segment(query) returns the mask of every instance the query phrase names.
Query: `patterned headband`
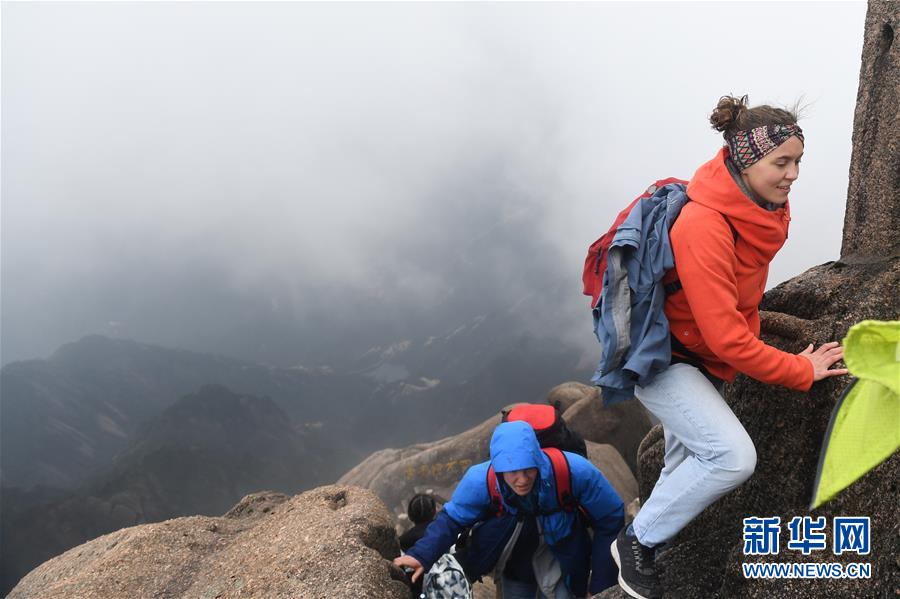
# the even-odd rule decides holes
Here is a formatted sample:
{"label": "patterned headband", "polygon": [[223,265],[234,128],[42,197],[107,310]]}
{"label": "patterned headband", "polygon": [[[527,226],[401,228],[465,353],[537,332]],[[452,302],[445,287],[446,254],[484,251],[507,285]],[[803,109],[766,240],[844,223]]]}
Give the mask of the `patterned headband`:
{"label": "patterned headband", "polygon": [[747,130],[738,131],[732,136],[726,139],[731,158],[741,170],[746,169],[782,144],[791,136],[797,136],[803,144],[804,136],[800,127],[795,124],[784,125],[777,124],[757,127]]}

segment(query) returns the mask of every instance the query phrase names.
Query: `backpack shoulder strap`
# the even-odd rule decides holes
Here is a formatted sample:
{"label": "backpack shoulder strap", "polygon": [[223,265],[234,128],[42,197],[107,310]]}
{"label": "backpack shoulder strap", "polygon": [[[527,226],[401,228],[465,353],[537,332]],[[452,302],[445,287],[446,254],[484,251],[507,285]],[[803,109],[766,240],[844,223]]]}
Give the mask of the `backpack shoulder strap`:
{"label": "backpack shoulder strap", "polygon": [[501,517],[504,512],[502,500],[497,487],[497,477],[492,465],[488,467],[487,478],[486,482],[491,503],[491,507],[497,517]]}
{"label": "backpack shoulder strap", "polygon": [[558,502],[561,508],[566,511],[572,511],[576,508],[577,503],[571,491],[571,476],[568,461],[563,452],[557,448],[550,447],[541,449],[545,454],[550,459],[554,475]]}
{"label": "backpack shoulder strap", "polygon": [[557,495],[559,504],[564,511],[571,512],[577,510],[582,515],[585,525],[590,525],[591,517],[587,511],[578,501],[572,492],[571,487],[571,476],[569,464],[564,452],[556,448],[546,448],[542,450],[550,457],[556,479]]}
{"label": "backpack shoulder strap", "polygon": [[[683,287],[679,278],[663,286],[665,295],[668,296],[680,291]],[[737,230],[727,215],[720,213],[722,217],[731,230],[734,242],[736,244],[739,236]]]}

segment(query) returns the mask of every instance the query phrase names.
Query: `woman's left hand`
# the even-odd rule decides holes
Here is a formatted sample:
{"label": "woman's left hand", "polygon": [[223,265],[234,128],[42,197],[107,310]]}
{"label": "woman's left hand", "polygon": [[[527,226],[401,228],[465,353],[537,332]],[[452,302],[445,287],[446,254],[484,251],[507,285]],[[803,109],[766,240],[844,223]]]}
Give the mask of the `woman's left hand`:
{"label": "woman's left hand", "polygon": [[814,351],[814,345],[810,344],[804,351],[797,354],[811,361],[814,370],[814,374],[813,378],[814,382],[830,377],[848,374],[848,369],[837,369],[831,370],[830,367],[843,358],[843,350],[838,342],[830,342],[823,345],[818,349]]}

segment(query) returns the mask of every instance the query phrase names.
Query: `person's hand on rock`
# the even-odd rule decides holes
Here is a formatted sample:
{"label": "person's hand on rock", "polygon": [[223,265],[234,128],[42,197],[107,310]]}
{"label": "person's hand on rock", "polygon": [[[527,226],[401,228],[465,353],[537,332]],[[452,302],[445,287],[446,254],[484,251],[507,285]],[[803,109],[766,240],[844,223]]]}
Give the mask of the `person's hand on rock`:
{"label": "person's hand on rock", "polygon": [[830,367],[843,358],[843,349],[838,342],[831,342],[823,345],[818,349],[814,351],[814,345],[810,344],[804,351],[797,354],[811,361],[814,371],[814,382],[830,377],[848,374],[848,369],[837,369],[831,370]]}
{"label": "person's hand on rock", "polygon": [[394,565],[401,568],[410,568],[414,569],[411,579],[411,582],[415,583],[424,572],[424,568],[417,559],[409,555],[402,555],[393,561]]}

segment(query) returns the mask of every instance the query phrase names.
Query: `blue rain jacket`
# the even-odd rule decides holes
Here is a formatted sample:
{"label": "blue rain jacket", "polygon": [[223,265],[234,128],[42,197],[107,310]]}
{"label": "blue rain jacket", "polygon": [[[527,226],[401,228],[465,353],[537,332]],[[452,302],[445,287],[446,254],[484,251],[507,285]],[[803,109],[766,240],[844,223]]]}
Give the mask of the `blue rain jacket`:
{"label": "blue rain jacket", "polygon": [[669,238],[669,230],[688,199],[685,184],[671,183],[658,189],[649,197],[638,202],[617,230],[609,248],[601,295],[593,312],[594,330],[604,352],[591,382],[602,388],[605,405],[610,405],[633,398],[635,385],[645,386],[660,372],[666,369],[671,361],[670,327],[664,309],[666,296],[662,280],[667,271],[674,267],[674,257]]}
{"label": "blue rain jacket", "polygon": [[[479,577],[492,571],[513,532],[524,503],[503,480],[501,472],[536,467],[539,472],[531,493],[536,496],[539,512],[536,516],[545,541],[560,564],[567,587],[577,596],[585,596],[589,575],[592,570],[591,592],[596,593],[617,583],[617,571],[610,554],[610,546],[624,523],[624,506],[617,493],[597,468],[579,454],[564,452],[569,464],[572,493],[587,514],[586,518],[577,511],[567,513],[559,507],[551,462],[541,450],[532,428],[526,422],[500,423],[491,439],[491,461],[477,464],[469,468],[448,502],[427,529],[424,536],[406,553],[417,559],[427,571],[440,556],[448,551],[463,530],[472,527],[464,563],[468,576]],[[498,517],[492,505],[487,485],[487,472],[493,462],[497,475],[497,486],[503,502],[504,514]],[[587,518],[593,530],[593,543],[588,535],[585,524]]]}

